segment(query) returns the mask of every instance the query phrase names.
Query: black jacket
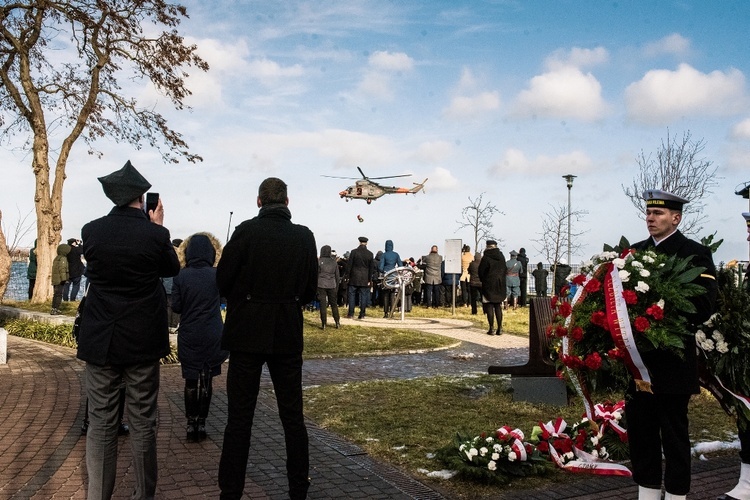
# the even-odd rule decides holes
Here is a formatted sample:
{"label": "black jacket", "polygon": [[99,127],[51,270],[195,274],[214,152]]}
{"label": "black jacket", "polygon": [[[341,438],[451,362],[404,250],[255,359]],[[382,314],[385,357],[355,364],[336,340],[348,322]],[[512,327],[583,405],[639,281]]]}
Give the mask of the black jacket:
{"label": "black jacket", "polygon": [[220,292],[227,300],[227,312],[223,333],[222,347],[227,350],[251,353],[282,354],[297,354],[303,351],[303,325],[302,306],[312,301],[315,297],[317,289],[317,250],[313,234],[307,227],[291,223],[291,214],[285,204],[263,206],[256,217],[240,224],[225,247],[217,268],[217,281]]}
{"label": "black jacket", "polygon": [[505,258],[499,248],[491,248],[485,250],[484,255],[480,262],[478,272],[480,280],[482,284],[482,295],[491,303],[500,303],[504,301],[506,297],[506,275],[507,271]]}
{"label": "black jacket", "polygon": [[221,342],[223,325],[220,306],[220,296],[216,281],[216,270],[213,266],[216,255],[215,248],[209,238],[202,234],[195,234],[188,239],[185,254],[186,265],[173,280],[171,299],[172,310],[180,316],[178,335],[178,358],[181,365],[183,377],[187,379],[198,379],[201,372],[206,366],[210,368],[211,375],[215,376],[221,373],[221,365],[229,353],[221,350]]}
{"label": "black jacket", "polygon": [[166,295],[160,277],[175,276],[181,268],[167,229],[150,221],[141,209],[129,207],[115,207],[108,215],[88,223],[82,229],[84,255],[87,261],[86,276],[89,284],[78,342],[78,358],[96,365],[115,364],[131,364],[155,361],[170,353],[167,318]]}
{"label": "black jacket", "polygon": [[350,286],[368,286],[372,280],[375,269],[373,253],[367,249],[366,245],[361,244],[351,252],[347,262],[347,274]]}
{"label": "black jacket", "polygon": [[[697,310],[696,314],[687,318],[694,325],[698,325],[706,321],[715,311],[717,291],[716,272],[710,249],[686,237],[681,232],[677,231],[655,247],[652,238],[633,244],[632,247],[638,250],[651,249],[658,253],[686,258],[692,255],[691,263],[696,266],[705,267],[704,273],[693,282],[706,287],[706,293],[691,299]],[[652,388],[655,393],[686,394],[695,394],[699,392],[695,339],[692,335],[685,343],[685,360],[669,352],[654,350],[641,354],[642,358],[652,378]]]}

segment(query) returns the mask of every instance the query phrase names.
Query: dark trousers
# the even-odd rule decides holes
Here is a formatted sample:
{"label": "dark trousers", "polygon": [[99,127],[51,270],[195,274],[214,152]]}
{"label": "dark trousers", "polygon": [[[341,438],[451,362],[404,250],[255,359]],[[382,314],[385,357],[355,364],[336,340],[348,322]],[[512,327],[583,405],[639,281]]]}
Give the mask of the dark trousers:
{"label": "dark trousers", "polygon": [[317,297],[320,304],[320,315],[322,326],[326,326],[327,322],[327,308],[330,303],[333,318],[336,324],[338,324],[340,319],[337,301],[337,289],[335,288],[328,289],[318,288],[317,291]]}
{"label": "dark trousers", "polygon": [[738,435],[741,447],[740,453],[739,453],[742,463],[750,464],[750,426],[743,431],[738,428]]}
{"label": "dark trousers", "polygon": [[528,286],[527,281],[527,277],[520,277],[520,291],[519,306],[525,307],[527,303],[527,290]]}
{"label": "dark trousers", "polygon": [[354,314],[355,306],[357,298],[359,299],[359,303],[360,309],[359,318],[365,317],[366,309],[370,299],[370,286],[359,286],[349,285],[348,290],[348,316],[352,317]]}
{"label": "dark trousers", "polygon": [[227,379],[228,415],[218,473],[221,499],[240,499],[243,495],[254,413],[258,396],[263,365],[267,364],[276,396],[280,419],[283,426],[287,458],[286,465],[290,499],[305,499],[309,483],[309,463],[308,436],[303,416],[302,379],[302,354],[258,354],[232,351],[230,355]]}
{"label": "dark trousers", "polygon": [[55,309],[59,309],[63,298],[63,290],[64,284],[60,284],[58,285],[53,285],[53,296],[51,308]]}
{"label": "dark trousers", "polygon": [[477,314],[477,301],[481,301],[481,286],[476,286],[470,285],[470,296],[471,314]]}
{"label": "dark trousers", "polygon": [[467,306],[469,305],[470,285],[468,281],[460,281],[461,298],[460,305]]}
{"label": "dark trousers", "polygon": [[437,307],[440,305],[441,285],[439,284],[425,284],[424,286],[426,290],[425,295],[425,307]]}
{"label": "dark trousers", "polygon": [[33,295],[33,292],[35,285],[36,278],[29,278],[28,281],[29,281],[28,294],[28,299],[31,300]]}
{"label": "dark trousers", "polygon": [[81,276],[71,277],[64,285],[62,295],[62,299],[65,301],[76,301],[80,288]]}
{"label": "dark trousers", "polygon": [[503,313],[502,312],[502,303],[485,303],[484,307],[487,317],[489,325],[489,329],[491,332],[494,328],[495,318],[497,318],[497,331],[502,330]]}
{"label": "dark trousers", "polygon": [[628,427],[628,436],[634,481],[641,486],[657,489],[662,485],[662,450],[665,458],[664,485],[667,492],[677,495],[686,495],[690,492],[691,472],[691,449],[688,428],[688,410],[689,394],[653,394],[632,389],[627,392],[625,411]]}

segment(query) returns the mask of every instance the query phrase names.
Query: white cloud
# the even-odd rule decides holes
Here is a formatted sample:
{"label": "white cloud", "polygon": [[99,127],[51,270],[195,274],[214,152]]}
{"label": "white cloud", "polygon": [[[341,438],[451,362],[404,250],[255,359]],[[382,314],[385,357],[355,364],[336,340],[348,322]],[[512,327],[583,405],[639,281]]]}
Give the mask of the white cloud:
{"label": "white cloud", "polygon": [[679,56],[684,56],[688,54],[690,49],[690,40],[677,33],[673,33],[659,40],[646,44],[643,49],[644,53],[647,57],[655,57],[664,54],[669,54]]}
{"label": "white cloud", "polygon": [[733,68],[725,72],[717,70],[707,74],[699,71],[687,64],[680,64],[676,71],[666,70],[652,70],[646,73],[642,79],[629,85],[624,92],[628,115],[634,121],[652,124],[664,124],[686,115],[730,115],[742,110],[746,99],[744,90],[745,78],[742,72]]}
{"label": "white cloud", "polygon": [[570,172],[581,173],[591,170],[593,166],[593,162],[585,152],[578,150],[553,156],[539,155],[535,158],[528,158],[524,152],[515,148],[509,148],[504,153],[501,159],[491,166],[489,170],[490,174],[498,175],[519,174],[558,174],[563,175]]}
{"label": "white cloud", "polygon": [[750,118],[747,118],[742,121],[736,124],[732,128],[731,135],[732,139],[739,140],[750,140]]}
{"label": "white cloud", "polygon": [[449,170],[443,167],[437,167],[431,172],[427,176],[429,180],[425,187],[427,190],[436,191],[444,191],[451,190],[459,186],[459,181]]}
{"label": "white cloud", "polygon": [[282,78],[290,78],[299,77],[304,74],[304,70],[302,66],[298,64],[286,67],[284,67],[272,60],[265,58],[261,58],[252,61],[248,63],[248,69],[251,77],[256,79],[266,85],[272,85]]}
{"label": "white cloud", "polygon": [[607,106],[602,97],[602,88],[598,80],[590,73],[585,74],[577,68],[570,66],[564,66],[546,73],[533,77],[529,84],[529,88],[518,95],[513,111],[513,115],[528,117],[545,117],[567,119],[578,119],[584,121],[593,121],[601,118],[607,113]]}
{"label": "white cloud", "polygon": [[379,70],[400,72],[398,71],[408,71],[412,69],[414,65],[414,60],[405,53],[392,53],[384,51],[376,51],[370,55],[368,62],[371,67]]}
{"label": "white cloud", "polygon": [[367,95],[384,100],[392,100],[394,96],[392,85],[394,75],[400,75],[413,69],[414,63],[413,59],[404,53],[393,53],[382,51],[372,53],[368,60],[369,67],[364,73],[363,77],[358,86],[358,91]]}
{"label": "white cloud", "polygon": [[593,49],[574,47],[569,51],[560,49],[551,54],[545,61],[546,68],[552,70],[571,66],[577,68],[589,67],[604,63],[609,60],[609,53],[605,48],[600,46]]}
{"label": "white cloud", "polygon": [[499,108],[501,102],[499,92],[495,91],[486,91],[473,96],[457,96],[453,98],[448,108],[443,111],[443,116],[448,118],[461,120],[472,119],[487,112],[493,111]]}

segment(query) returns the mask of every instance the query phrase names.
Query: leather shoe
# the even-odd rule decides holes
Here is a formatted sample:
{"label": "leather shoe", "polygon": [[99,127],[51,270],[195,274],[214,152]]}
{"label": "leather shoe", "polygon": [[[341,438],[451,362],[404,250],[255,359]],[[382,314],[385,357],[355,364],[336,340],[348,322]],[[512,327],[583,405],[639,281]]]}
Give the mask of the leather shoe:
{"label": "leather shoe", "polygon": [[502,335],[502,333],[503,333],[501,329],[498,329],[495,334],[496,335]]}
{"label": "leather shoe", "polygon": [[489,335],[494,335],[494,331],[491,329],[486,332],[488,336]]}
{"label": "leather shoe", "polygon": [[337,322],[335,322],[335,328],[338,329],[340,328],[340,324],[337,320]]}

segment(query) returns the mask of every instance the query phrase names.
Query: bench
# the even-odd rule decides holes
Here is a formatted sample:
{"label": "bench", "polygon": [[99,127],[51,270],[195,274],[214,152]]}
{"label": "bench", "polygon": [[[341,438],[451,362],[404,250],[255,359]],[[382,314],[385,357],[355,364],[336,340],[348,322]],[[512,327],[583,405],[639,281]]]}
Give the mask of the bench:
{"label": "bench", "polygon": [[514,376],[539,377],[556,376],[556,367],[549,354],[549,343],[546,333],[546,327],[552,323],[553,311],[550,298],[531,298],[529,305],[529,360],[523,365],[512,365],[490,366],[487,372],[491,374],[508,374]]}
{"label": "bench", "polygon": [[549,342],[546,332],[547,327],[551,324],[554,314],[550,298],[538,297],[531,299],[529,303],[529,359],[525,364],[515,365],[495,365],[488,367],[488,374],[510,375],[514,401],[527,401],[533,403],[543,403],[561,406],[567,405],[567,389],[564,381],[556,376],[556,367],[550,355]]}

